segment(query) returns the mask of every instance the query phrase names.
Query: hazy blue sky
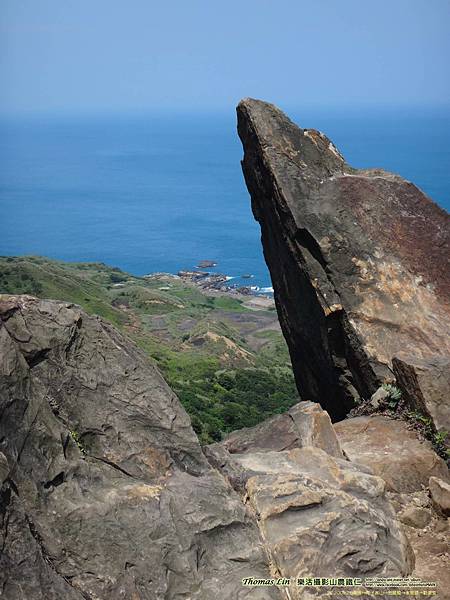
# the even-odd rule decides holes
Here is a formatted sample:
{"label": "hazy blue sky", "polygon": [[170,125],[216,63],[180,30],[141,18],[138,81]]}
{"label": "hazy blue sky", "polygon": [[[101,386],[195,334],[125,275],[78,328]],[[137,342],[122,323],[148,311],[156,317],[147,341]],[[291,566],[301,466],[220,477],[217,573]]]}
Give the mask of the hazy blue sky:
{"label": "hazy blue sky", "polygon": [[221,0],[35,0],[0,0],[0,74],[1,80],[0,111],[57,110],[71,111],[138,110],[156,108],[231,108],[242,96],[255,96],[278,103],[287,108],[309,105],[417,105],[450,103],[450,0]]}

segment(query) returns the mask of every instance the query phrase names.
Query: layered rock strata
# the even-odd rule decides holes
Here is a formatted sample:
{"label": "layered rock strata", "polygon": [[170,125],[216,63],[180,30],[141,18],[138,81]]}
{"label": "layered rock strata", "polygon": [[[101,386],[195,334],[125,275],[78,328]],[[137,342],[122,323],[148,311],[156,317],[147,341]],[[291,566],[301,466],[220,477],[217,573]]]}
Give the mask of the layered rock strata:
{"label": "layered rock strata", "polygon": [[[291,409],[290,413],[295,416],[296,430],[302,430],[304,424],[311,427],[311,419],[320,423],[321,436],[307,438],[297,435],[295,443],[292,438],[292,427],[286,415],[280,415],[255,428],[235,432],[222,442],[208,446],[205,451],[210,462],[222,472],[253,511],[270,557],[272,572],[281,577],[299,578],[312,576],[325,577],[386,577],[405,576],[411,573],[414,565],[414,555],[387,496],[385,480],[373,475],[370,468],[344,459],[328,416],[311,402],[302,402]],[[304,599],[324,594],[324,588],[313,590],[291,587],[288,598]],[[289,441],[287,450],[275,443],[276,439]],[[325,439],[329,453],[322,448]],[[269,426],[274,437],[267,435]]]}
{"label": "layered rock strata", "polygon": [[288,344],[301,398],[321,402],[335,421],[343,418],[358,397],[369,398],[382,381],[392,379],[392,359],[396,357],[411,367],[402,384],[420,401],[437,426],[450,429],[447,388],[444,401],[441,385],[446,385],[442,375],[438,383],[420,388],[420,375],[408,384],[414,364],[427,371],[426,380],[432,379],[436,364],[440,373],[450,354],[450,251],[449,216],[411,183],[398,176],[378,169],[358,170],[350,167],[331,141],[319,131],[299,128],[274,106],[257,100],[245,99],[238,106],[238,131],[244,147],[243,171],[251,197],[254,216],[260,223],[265,258],[270,270],[280,322]]}

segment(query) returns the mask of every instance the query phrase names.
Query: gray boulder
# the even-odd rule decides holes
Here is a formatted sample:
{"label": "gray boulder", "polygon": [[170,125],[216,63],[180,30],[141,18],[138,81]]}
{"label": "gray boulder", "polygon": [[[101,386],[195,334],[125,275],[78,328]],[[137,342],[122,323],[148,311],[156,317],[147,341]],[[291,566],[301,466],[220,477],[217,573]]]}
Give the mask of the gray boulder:
{"label": "gray boulder", "polygon": [[69,303],[3,296],[0,300],[0,458],[2,480],[0,511],[0,588],[6,600],[82,600],[134,600],[279,598],[277,589],[242,588],[241,579],[247,576],[268,577],[268,560],[253,515],[219,473],[206,462],[188,418],[179,401],[143,353],[110,325]]}
{"label": "gray boulder", "polygon": [[423,508],[418,507],[414,506],[407,506],[399,515],[399,520],[406,525],[416,528],[421,529],[425,528],[429,524],[431,520],[431,515],[430,511]]}
{"label": "gray boulder", "polygon": [[432,500],[438,511],[442,512],[445,516],[450,517],[450,483],[432,475],[429,480],[429,488]]}

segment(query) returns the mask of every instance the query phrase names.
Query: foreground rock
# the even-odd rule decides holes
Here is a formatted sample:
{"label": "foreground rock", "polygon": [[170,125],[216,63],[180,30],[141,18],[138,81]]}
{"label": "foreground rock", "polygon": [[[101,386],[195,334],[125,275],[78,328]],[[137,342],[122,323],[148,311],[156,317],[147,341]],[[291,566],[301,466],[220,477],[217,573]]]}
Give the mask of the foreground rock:
{"label": "foreground rock", "polygon": [[442,600],[450,598],[450,573],[448,569],[448,562],[450,558],[450,547],[447,521],[440,506],[444,501],[444,495],[440,493],[448,484],[449,476],[446,464],[433,450],[429,442],[419,439],[416,431],[408,429],[405,422],[378,415],[350,418],[334,425],[340,444],[349,459],[366,466],[386,482],[387,494],[404,528],[415,555],[415,567],[413,576],[437,583],[437,599]]}
{"label": "foreground rock", "polygon": [[408,507],[402,511],[399,516],[399,520],[403,523],[411,527],[419,529],[423,529],[429,524],[431,520],[431,516],[430,512],[421,507],[414,506]]}
{"label": "foreground rock", "polygon": [[[314,573],[329,573],[333,576],[403,576],[412,572],[414,557],[385,492],[385,482],[380,478],[372,475],[369,469],[343,459],[335,440],[335,435],[329,420],[322,418],[321,439],[332,440],[332,455],[325,452],[314,439],[297,436],[295,443],[288,433],[289,449],[278,448],[273,438],[269,440],[265,424],[232,435],[223,442],[209,446],[205,450],[210,462],[224,473],[236,490],[248,501],[254,512],[271,559],[272,569],[282,577],[307,577]],[[318,416],[319,408],[312,408],[312,403],[304,402],[291,409],[295,416],[297,430],[302,430],[302,423],[310,422],[312,413]],[[308,594],[300,589],[290,588],[291,598],[308,598]],[[279,416],[266,423],[272,423],[275,433],[280,431],[281,421]]]}
{"label": "foreground rock", "polygon": [[0,501],[0,589],[7,600],[87,600],[134,600],[278,598],[278,590],[242,588],[240,579],[246,576],[267,577],[269,573],[265,551],[252,515],[229,485],[205,460],[186,413],[157,371],[133,344],[102,320],[87,315],[74,305],[25,297],[0,297],[0,470],[2,482]]}
{"label": "foreground rock", "polygon": [[445,479],[448,475],[448,469],[445,463],[434,451],[429,442],[419,439],[415,431],[409,430],[405,422],[398,420],[394,420],[384,416],[363,416],[344,420],[334,425],[341,447],[347,456],[351,460],[370,467],[376,474],[385,480],[388,490],[398,492],[414,492],[428,486],[428,481],[431,474]]}
{"label": "foreground rock", "polygon": [[263,451],[270,450],[279,451],[308,446],[319,447],[331,455],[340,458],[344,457],[328,414],[320,408],[319,404],[311,402],[302,402],[293,406],[285,413],[273,417],[252,428],[244,428],[230,434],[222,444],[230,454]]}
{"label": "foreground rock", "polygon": [[403,522],[406,534],[415,554],[415,568],[412,576],[421,578],[426,581],[437,582],[437,593],[434,597],[440,600],[447,600],[450,596],[450,571],[448,567],[450,556],[450,539],[447,519],[438,511],[434,510],[433,502],[429,496],[429,490],[425,489],[411,493],[405,493],[387,492],[399,519]]}
{"label": "foreground rock", "polygon": [[449,518],[450,514],[450,485],[448,481],[444,481],[434,476],[431,476],[429,482],[429,488],[432,500],[437,509],[442,512],[442,514]]}
{"label": "foreground rock", "polygon": [[[271,274],[280,322],[289,345],[293,365],[301,397],[322,403],[335,421],[342,418],[352,406],[356,397],[369,398],[384,380],[392,378],[392,360],[395,356],[410,365],[423,360],[432,368],[450,355],[450,321],[449,216],[412,184],[398,176],[379,170],[357,170],[350,167],[331,142],[319,131],[299,129],[275,106],[248,98],[238,105],[238,131],[244,147],[243,171],[252,200],[253,212],[261,227],[264,252]],[[443,402],[440,390],[428,386],[420,391],[436,426],[449,429],[448,393]]]}

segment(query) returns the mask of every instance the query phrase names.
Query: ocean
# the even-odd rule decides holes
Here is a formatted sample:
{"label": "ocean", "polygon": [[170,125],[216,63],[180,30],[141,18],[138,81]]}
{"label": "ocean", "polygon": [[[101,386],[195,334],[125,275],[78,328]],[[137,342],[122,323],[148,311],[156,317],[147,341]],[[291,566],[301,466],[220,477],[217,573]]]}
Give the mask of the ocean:
{"label": "ocean", "polygon": [[[181,269],[192,269],[201,260],[217,261],[216,271],[236,278],[236,282],[266,287],[271,285],[261,248],[259,228],[251,213],[249,198],[240,168],[242,149],[237,135],[234,114],[155,114],[74,116],[41,116],[0,119],[0,255],[42,255],[62,260],[103,262],[138,275],[161,271],[175,273]],[[450,110],[422,110],[330,111],[310,109],[291,113],[291,118],[303,127],[313,127],[326,133],[354,167],[381,167],[397,173],[412,181],[443,207],[450,209]],[[255,275],[251,280],[239,280],[242,273]]]}

